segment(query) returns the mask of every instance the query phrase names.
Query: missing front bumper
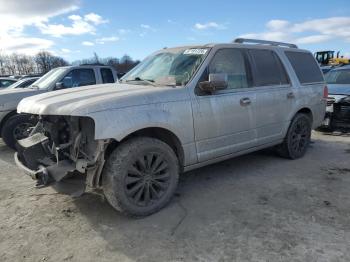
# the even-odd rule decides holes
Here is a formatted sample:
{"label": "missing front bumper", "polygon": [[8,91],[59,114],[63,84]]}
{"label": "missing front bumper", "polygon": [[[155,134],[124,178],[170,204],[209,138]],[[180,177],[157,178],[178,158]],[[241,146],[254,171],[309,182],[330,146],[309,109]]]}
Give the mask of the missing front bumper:
{"label": "missing front bumper", "polygon": [[44,148],[45,143],[47,143],[48,139],[45,135],[39,133],[22,140],[18,141],[17,150],[19,151],[15,153],[15,161],[18,167],[19,167],[28,175],[33,179],[37,180],[37,185],[47,185],[53,182],[58,182],[60,181],[69,174],[74,172],[76,169],[76,167],[72,161],[68,160],[63,160],[56,162],[48,157],[48,152]]}

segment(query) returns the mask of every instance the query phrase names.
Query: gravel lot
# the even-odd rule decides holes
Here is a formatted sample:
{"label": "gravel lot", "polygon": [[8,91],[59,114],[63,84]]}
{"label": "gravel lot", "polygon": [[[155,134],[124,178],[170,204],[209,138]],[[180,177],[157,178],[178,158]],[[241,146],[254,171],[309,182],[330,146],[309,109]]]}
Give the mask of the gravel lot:
{"label": "gravel lot", "polygon": [[176,196],[170,204],[159,213],[143,219],[134,219],[122,216],[111,208],[101,196],[90,193],[76,199],[58,193],[51,188],[36,189],[32,180],[26,176],[14,165],[13,152],[0,143],[0,261],[304,261],[350,261],[350,136],[335,136],[313,133],[313,142],[307,154],[303,159],[292,161],[279,158],[269,151],[263,151],[234,159],[200,169],[183,175]]}

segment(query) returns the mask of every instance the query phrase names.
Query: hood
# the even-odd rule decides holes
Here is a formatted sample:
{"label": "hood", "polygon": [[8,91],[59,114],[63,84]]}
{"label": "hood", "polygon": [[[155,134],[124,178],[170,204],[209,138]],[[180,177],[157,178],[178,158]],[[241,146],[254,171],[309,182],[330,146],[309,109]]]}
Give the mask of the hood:
{"label": "hood", "polygon": [[334,95],[350,95],[350,84],[328,84],[327,87],[328,85],[329,94]]}
{"label": "hood", "polygon": [[[18,113],[27,113],[41,115],[60,115],[83,116],[87,116],[91,113],[121,108],[130,106],[154,103],[162,102],[163,101],[176,100],[177,95],[182,88],[164,87],[156,87],[148,85],[109,84],[105,84],[101,85],[97,85],[63,90],[49,92],[24,99],[20,103],[17,109]],[[168,92],[172,94],[166,95],[160,95],[164,93]],[[179,99],[184,96],[178,96]]]}
{"label": "hood", "polygon": [[27,88],[13,89],[9,89],[1,90],[0,93],[0,111],[6,111],[15,110],[19,102],[24,98],[38,94],[44,92],[43,90],[33,89]]}

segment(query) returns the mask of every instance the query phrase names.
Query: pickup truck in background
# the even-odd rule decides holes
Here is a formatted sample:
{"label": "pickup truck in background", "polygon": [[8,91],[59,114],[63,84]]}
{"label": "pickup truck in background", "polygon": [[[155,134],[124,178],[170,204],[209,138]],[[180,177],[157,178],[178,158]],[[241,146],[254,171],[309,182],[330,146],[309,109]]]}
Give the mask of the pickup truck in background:
{"label": "pickup truck in background", "polygon": [[71,66],[55,68],[43,76],[28,88],[20,88],[1,90],[0,93],[0,135],[6,145],[14,149],[17,140],[25,138],[30,134],[31,128],[36,125],[37,119],[25,114],[17,114],[17,106],[22,99],[42,93],[47,92],[64,89],[73,88],[91,85],[113,83],[118,81],[117,72],[112,67],[100,65],[81,65],[79,66]]}

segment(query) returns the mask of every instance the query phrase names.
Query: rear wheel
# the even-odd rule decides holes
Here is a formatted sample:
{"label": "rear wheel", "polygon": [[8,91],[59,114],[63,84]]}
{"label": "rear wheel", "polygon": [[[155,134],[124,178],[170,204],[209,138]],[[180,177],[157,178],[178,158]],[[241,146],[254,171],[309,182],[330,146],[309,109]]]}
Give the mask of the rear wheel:
{"label": "rear wheel", "polygon": [[309,116],[305,114],[299,113],[293,119],[291,123],[286,136],[282,144],[277,147],[277,152],[283,157],[291,159],[296,159],[302,157],[305,153],[309,145],[311,136],[311,130],[312,122]]}
{"label": "rear wheel", "polygon": [[6,145],[12,148],[12,149],[16,149],[15,146],[18,140],[24,139],[25,138],[29,136],[31,129],[32,128],[36,125],[37,121],[37,120],[32,117],[28,115],[22,115],[18,114],[20,115],[15,115],[9,118],[5,123],[2,129],[1,136]]}
{"label": "rear wheel", "polygon": [[116,209],[127,214],[135,216],[145,216],[156,212],[166,205],[172,197],[177,186],[179,175],[179,165],[178,160],[173,150],[165,143],[157,139],[145,137],[140,137],[131,139],[118,146],[112,153],[107,162],[103,173],[102,184],[105,196],[109,203]]}

